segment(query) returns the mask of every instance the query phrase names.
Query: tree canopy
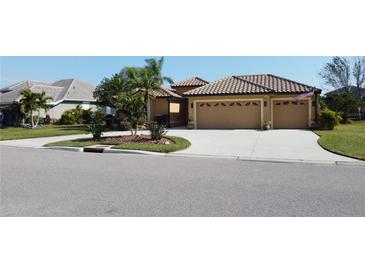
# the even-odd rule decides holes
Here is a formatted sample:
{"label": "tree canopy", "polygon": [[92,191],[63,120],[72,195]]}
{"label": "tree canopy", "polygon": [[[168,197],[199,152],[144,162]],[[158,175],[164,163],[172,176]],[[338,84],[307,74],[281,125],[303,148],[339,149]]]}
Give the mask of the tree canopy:
{"label": "tree canopy", "polygon": [[145,102],[147,102],[148,92],[152,90],[159,89],[165,80],[166,82],[172,83],[171,77],[162,76],[162,68],[164,61],[163,57],[159,59],[145,59],[146,65],[143,67],[124,67],[120,72],[113,75],[109,78],[104,78],[94,92],[94,96],[100,105],[116,108],[119,106],[118,101],[119,95],[130,92],[139,93],[143,93]]}
{"label": "tree canopy", "polygon": [[345,88],[346,92],[349,93],[351,85],[355,86],[359,89],[365,86],[365,57],[355,57],[352,62],[348,58],[344,57],[333,57],[331,61],[325,64],[319,74],[324,81],[324,83],[332,88],[336,89]]}
{"label": "tree canopy", "polygon": [[350,64],[347,58],[337,56],[332,58],[331,62],[326,63],[322,70],[319,74],[323,79],[325,83],[326,84],[336,89],[340,88],[344,88],[348,89],[350,85],[350,81],[351,73]]}
{"label": "tree canopy", "polygon": [[340,113],[344,122],[348,122],[348,116],[352,113],[357,113],[358,111],[358,107],[362,106],[362,102],[361,102],[360,98],[357,97],[351,94],[345,93],[347,94],[332,94],[324,98],[325,103],[330,109]]}

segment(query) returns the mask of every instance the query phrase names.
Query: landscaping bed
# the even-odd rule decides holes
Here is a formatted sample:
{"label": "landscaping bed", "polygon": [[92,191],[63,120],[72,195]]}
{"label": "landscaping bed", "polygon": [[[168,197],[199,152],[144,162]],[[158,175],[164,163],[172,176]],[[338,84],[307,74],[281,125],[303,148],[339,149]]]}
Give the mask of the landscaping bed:
{"label": "landscaping bed", "polygon": [[81,139],[69,140],[52,143],[45,145],[47,147],[53,147],[57,146],[62,147],[85,147],[95,145],[111,145],[115,149],[139,150],[166,153],[172,152],[185,149],[191,145],[189,141],[183,138],[174,136],[164,136],[161,140],[157,141],[151,139],[149,135],[140,135],[136,136],[127,135],[123,136],[104,137],[99,141],[95,141],[91,139]]}
{"label": "landscaping bed", "polygon": [[318,142],[322,147],[330,151],[343,155],[363,160],[365,160],[365,121],[354,121],[349,124],[341,124],[337,126],[334,130],[319,130],[313,131],[321,137]]}
{"label": "landscaping bed", "polygon": [[0,140],[10,140],[30,138],[44,137],[57,136],[67,135],[80,134],[84,134],[89,133],[84,125],[46,125],[40,128],[32,128],[34,129],[19,127],[8,127],[0,128]]}
{"label": "landscaping bed", "polygon": [[143,144],[157,144],[166,145],[174,143],[175,142],[170,139],[166,138],[162,138],[161,140],[152,140],[150,136],[148,135],[139,135],[135,136],[128,135],[124,136],[120,136],[108,137],[103,138],[102,142],[104,143],[111,144],[119,144],[127,142],[133,142]]}

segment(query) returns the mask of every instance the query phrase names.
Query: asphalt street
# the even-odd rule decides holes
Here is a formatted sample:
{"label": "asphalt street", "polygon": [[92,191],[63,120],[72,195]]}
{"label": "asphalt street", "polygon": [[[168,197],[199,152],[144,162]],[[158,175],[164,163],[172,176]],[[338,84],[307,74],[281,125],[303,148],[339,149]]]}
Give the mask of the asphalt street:
{"label": "asphalt street", "polygon": [[258,162],[227,159],[167,156],[105,154],[85,153],[29,148],[21,148],[0,146],[0,199],[0,216],[7,216],[365,216],[365,166]]}

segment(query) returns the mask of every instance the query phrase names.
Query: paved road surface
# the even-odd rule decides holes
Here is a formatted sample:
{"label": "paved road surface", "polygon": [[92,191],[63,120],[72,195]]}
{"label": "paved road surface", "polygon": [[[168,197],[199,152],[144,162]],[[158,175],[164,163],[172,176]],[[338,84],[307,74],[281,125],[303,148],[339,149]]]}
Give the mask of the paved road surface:
{"label": "paved road surface", "polygon": [[289,163],[271,163],[222,159],[163,156],[95,154],[28,148],[20,148],[1,146],[0,151],[1,159],[1,186],[0,215],[5,216],[365,216],[365,166],[344,166]]}

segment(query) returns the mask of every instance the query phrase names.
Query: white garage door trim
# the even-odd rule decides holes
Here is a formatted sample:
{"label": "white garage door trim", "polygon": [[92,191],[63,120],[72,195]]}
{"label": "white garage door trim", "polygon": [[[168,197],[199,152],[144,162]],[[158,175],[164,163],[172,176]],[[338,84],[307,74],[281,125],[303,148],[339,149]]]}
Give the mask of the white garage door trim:
{"label": "white garage door trim", "polygon": [[[274,128],[274,123],[273,106],[273,102],[276,101],[280,101],[287,100],[285,101],[290,101],[295,97],[286,97],[284,98],[271,98],[271,107],[270,105],[271,111],[271,125],[273,130]],[[310,98],[304,98],[299,100],[299,101],[306,100],[308,101],[308,126],[310,129],[311,125],[311,115],[312,99]]]}
{"label": "white garage door trim", "polygon": [[196,104],[198,103],[205,102],[228,102],[244,101],[260,101],[261,111],[260,113],[261,117],[260,119],[261,129],[263,128],[264,109],[263,107],[264,103],[264,99],[260,98],[256,98],[258,99],[213,99],[199,100],[195,100],[194,103],[194,128],[197,129],[197,108]]}

